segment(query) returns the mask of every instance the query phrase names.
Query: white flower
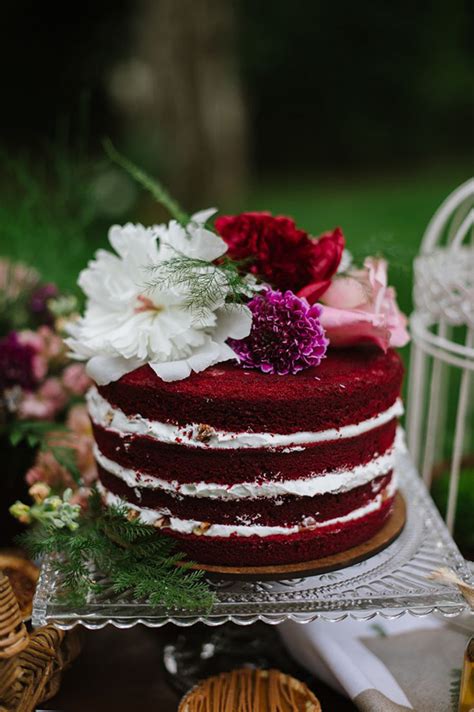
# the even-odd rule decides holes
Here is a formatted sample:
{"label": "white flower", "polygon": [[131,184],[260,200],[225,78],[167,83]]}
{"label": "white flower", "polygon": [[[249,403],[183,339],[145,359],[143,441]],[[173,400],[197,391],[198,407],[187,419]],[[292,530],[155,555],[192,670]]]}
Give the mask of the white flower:
{"label": "white flower", "polygon": [[185,229],[177,222],[146,228],[140,225],[113,226],[109,232],[109,240],[116,254],[100,249],[79,278],[79,284],[87,296],[85,316],[69,326],[70,338],[66,340],[74,358],[88,361],[87,372],[101,386],[145,364],[149,364],[156,374],[166,381],[180,380],[190,375],[191,371],[201,371],[216,363],[237,357],[225,342],[230,337],[240,339],[248,335],[251,327],[251,313],[245,305],[225,302],[230,290],[224,282],[219,288],[218,296],[206,310],[197,314],[189,306],[189,285],[182,283],[170,284],[158,279],[150,286],[150,271],[178,255],[209,262],[209,266],[196,268],[215,270],[211,262],[226,253],[227,246],[221,238],[205,228],[205,222],[216,210],[209,210],[194,214]]}

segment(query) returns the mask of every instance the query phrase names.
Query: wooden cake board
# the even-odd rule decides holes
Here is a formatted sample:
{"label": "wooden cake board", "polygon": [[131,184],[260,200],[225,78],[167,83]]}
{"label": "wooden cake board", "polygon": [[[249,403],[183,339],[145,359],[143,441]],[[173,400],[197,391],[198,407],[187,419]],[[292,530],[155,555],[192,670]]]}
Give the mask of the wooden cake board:
{"label": "wooden cake board", "polygon": [[348,550],[315,560],[284,565],[254,566],[242,567],[222,566],[203,564],[195,564],[189,568],[202,570],[209,574],[221,578],[234,578],[244,580],[267,580],[284,579],[314,575],[347,567],[367,559],[384,549],[396,539],[403,529],[406,519],[406,505],[403,497],[399,491],[395,498],[393,512],[381,530],[370,539]]}

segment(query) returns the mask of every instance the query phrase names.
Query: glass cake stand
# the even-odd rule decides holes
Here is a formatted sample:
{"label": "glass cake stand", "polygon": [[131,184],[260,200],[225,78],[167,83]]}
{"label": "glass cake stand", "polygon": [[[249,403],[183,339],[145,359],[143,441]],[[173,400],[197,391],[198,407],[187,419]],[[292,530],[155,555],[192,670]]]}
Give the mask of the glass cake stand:
{"label": "glass cake stand", "polygon": [[[34,603],[32,619],[34,627],[49,623],[66,630],[80,624],[90,629],[98,629],[108,625],[127,628],[140,624],[153,628],[170,623],[184,628],[199,623],[214,627],[229,623],[246,626],[259,621],[273,625],[289,620],[304,624],[319,619],[336,622],[348,618],[369,620],[375,617],[396,618],[406,614],[422,616],[435,612],[441,616],[452,617],[469,611],[468,604],[457,589],[429,579],[429,573],[441,567],[448,567],[467,583],[474,584],[474,578],[446,528],[407,453],[397,455],[396,470],[407,507],[406,525],[398,538],[385,549],[362,562],[334,571],[306,577],[275,581],[244,581],[210,578],[209,583],[216,593],[216,603],[211,611],[190,613],[151,605],[145,601],[135,601],[126,594],[116,594],[107,589],[100,595],[90,597],[85,605],[75,608],[64,604],[58,598],[62,579],[52,558],[46,558],[43,563]],[[199,674],[196,658],[202,662],[227,648],[225,641],[216,639],[216,631],[210,631],[206,640],[201,631],[195,638],[193,654],[182,635],[177,644],[165,650],[165,664],[169,672],[181,678],[181,689],[187,687]],[[250,638],[235,626],[231,627],[232,647],[249,650]],[[196,674],[182,675],[182,665],[193,668]],[[263,654],[260,649],[256,657],[261,660]]]}

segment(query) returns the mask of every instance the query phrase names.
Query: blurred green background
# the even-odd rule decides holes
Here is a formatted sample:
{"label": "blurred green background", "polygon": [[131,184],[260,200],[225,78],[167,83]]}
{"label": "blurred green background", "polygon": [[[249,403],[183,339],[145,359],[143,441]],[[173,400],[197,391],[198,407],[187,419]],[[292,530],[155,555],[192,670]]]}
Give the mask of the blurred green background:
{"label": "blurred green background", "polygon": [[410,310],[410,268],[425,226],[438,205],[472,170],[473,69],[470,51],[474,12],[468,0],[380,3],[372,1],[326,3],[313,0],[258,2],[251,0],[139,0],[84,2],[73,16],[66,3],[6,0],[3,4],[2,62],[1,161],[0,252],[34,262],[63,288],[72,289],[77,272],[106,237],[107,225],[131,219],[156,220],[165,217],[114,167],[105,160],[101,142],[106,135],[128,156],[165,181],[189,210],[214,203],[223,210],[260,209],[293,215],[299,225],[315,234],[340,224],[355,255],[383,251],[391,260],[392,275],[403,309]]}
{"label": "blurred green background", "polygon": [[215,205],[224,211],[265,210],[293,216],[299,226],[316,235],[339,224],[355,257],[382,252],[390,261],[390,276],[403,311],[411,312],[412,263],[427,223],[442,200],[473,172],[473,69],[470,41],[474,28],[474,6],[466,0],[381,3],[374,0],[328,3],[317,0],[259,2],[255,0],[139,0],[84,2],[72,12],[69,4],[5,0],[2,6],[3,31],[1,47],[2,99],[0,147],[0,253],[32,263],[64,290],[74,291],[77,274],[98,247],[106,245],[108,225],[129,220],[155,222],[167,216],[120,171],[106,160],[101,142],[108,135],[120,150],[151,173],[161,178],[189,210]]}

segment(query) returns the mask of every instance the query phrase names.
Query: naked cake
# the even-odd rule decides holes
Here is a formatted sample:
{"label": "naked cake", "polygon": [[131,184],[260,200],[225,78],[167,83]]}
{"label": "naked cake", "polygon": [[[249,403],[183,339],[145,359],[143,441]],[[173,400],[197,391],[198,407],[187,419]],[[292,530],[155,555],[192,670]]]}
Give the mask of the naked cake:
{"label": "naked cake", "polygon": [[[117,255],[101,251],[79,280],[89,299],[86,314],[72,329],[71,347],[77,358],[88,359],[88,370],[96,383],[87,396],[96,444],[95,454],[99,470],[99,488],[105,505],[120,505],[178,543],[178,548],[197,562],[227,566],[264,566],[309,561],[351,548],[369,539],[383,526],[392,511],[397,484],[393,470],[397,439],[397,420],[402,412],[400,394],[403,372],[401,360],[392,348],[407,343],[405,321],[386,282],[385,261],[369,259],[357,270],[346,257],[340,229],[313,240],[290,220],[258,212],[220,218],[215,224],[218,234],[205,227],[209,210],[191,217],[185,226],[173,221],[167,226],[112,228],[110,239]],[[202,295],[211,283],[217,292]],[[150,264],[156,279],[150,285]]]}
{"label": "naked cake", "polygon": [[397,420],[402,410],[399,396],[402,374],[400,359],[392,350],[387,353],[333,350],[317,369],[309,369],[283,378],[227,365],[214,366],[185,380],[165,384],[147,365],[124,376],[118,382],[91,390],[88,400],[97,446],[96,451],[102,492],[107,503],[125,503],[163,532],[178,539],[180,547],[200,562],[240,565],[282,564],[314,559],[349,548],[367,539],[381,527],[391,511],[396,485],[392,474]]}

